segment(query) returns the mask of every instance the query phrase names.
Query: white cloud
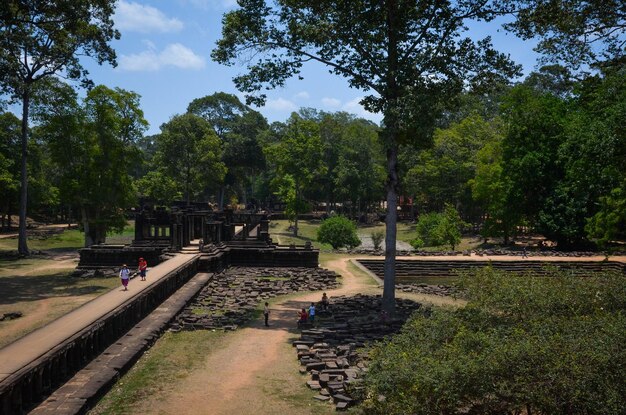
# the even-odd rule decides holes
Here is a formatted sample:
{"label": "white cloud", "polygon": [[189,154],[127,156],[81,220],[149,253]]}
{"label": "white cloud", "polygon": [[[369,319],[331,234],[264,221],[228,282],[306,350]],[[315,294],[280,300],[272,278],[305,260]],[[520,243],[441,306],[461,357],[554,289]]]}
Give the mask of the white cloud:
{"label": "white cloud", "polygon": [[324,97],[321,101],[322,103],[325,107],[334,108],[339,108],[341,104],[340,100],[335,98]]}
{"label": "white cloud", "polygon": [[187,2],[196,7],[205,10],[218,10],[229,9],[237,6],[237,0],[182,0],[183,2]]}
{"label": "white cloud", "polygon": [[341,108],[342,110],[355,115],[359,117],[363,118],[379,123],[382,121],[382,114],[375,114],[365,110],[359,102],[364,98],[362,97],[357,97],[345,103]]}
{"label": "white cloud", "polygon": [[289,100],[282,98],[275,99],[267,99],[265,107],[271,110],[282,111],[296,111],[297,109],[296,104]]}
{"label": "white cloud", "polygon": [[294,99],[301,100],[308,100],[310,97],[309,93],[306,91],[301,91],[294,95]]}
{"label": "white cloud", "polygon": [[172,66],[183,69],[201,69],[205,67],[205,62],[204,58],[196,54],[190,49],[179,43],[175,43],[169,45],[159,53],[155,48],[151,47],[147,50],[137,54],[127,55],[121,55],[119,62],[119,69],[129,71],[155,71],[160,69],[165,66]]}
{"label": "white cloud", "polygon": [[117,29],[124,31],[133,31],[141,33],[160,32],[175,32],[180,31],[183,27],[183,22],[175,18],[169,18],[162,12],[154,7],[133,2],[129,2],[122,0],[118,4],[113,18]]}

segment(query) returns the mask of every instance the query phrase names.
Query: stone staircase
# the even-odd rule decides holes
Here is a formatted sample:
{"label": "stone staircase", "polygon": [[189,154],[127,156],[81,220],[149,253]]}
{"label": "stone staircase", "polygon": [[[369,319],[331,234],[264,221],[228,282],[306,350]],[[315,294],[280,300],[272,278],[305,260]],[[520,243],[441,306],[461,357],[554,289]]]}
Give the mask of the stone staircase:
{"label": "stone staircase", "polygon": [[[626,272],[626,264],[612,261],[575,261],[519,260],[507,261],[499,260],[483,261],[461,260],[423,260],[396,260],[396,278],[403,279],[413,277],[455,277],[459,271],[466,271],[491,266],[495,269],[519,273],[531,272],[541,275],[546,275],[553,268],[569,271],[582,275],[588,275],[598,272],[607,271]],[[372,259],[359,259],[358,262],[382,279],[384,275],[384,260]]]}

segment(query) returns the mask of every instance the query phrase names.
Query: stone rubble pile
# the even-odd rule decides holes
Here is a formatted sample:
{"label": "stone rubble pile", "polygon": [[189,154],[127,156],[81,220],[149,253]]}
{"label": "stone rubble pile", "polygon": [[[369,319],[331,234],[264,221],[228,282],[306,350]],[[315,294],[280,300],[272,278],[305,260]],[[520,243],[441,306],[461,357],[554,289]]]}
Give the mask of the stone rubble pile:
{"label": "stone rubble pile", "polygon": [[[380,296],[357,295],[352,297],[331,297],[331,303],[328,311],[318,311],[316,327],[302,330],[300,339],[293,341],[301,366],[300,373],[311,375],[311,380],[307,381],[307,386],[319,393],[313,398],[320,401],[330,401],[336,406],[336,410],[344,410],[356,403],[363,390],[362,377],[367,370],[368,360],[367,347],[380,340],[399,331],[410,315],[421,308],[421,304],[410,300],[396,299],[396,315],[391,320],[382,312]],[[430,310],[422,309],[425,314]]]}
{"label": "stone rubble pile", "polygon": [[222,328],[226,330],[233,330],[251,319],[259,304],[273,297],[301,291],[327,290],[338,287],[338,276],[335,272],[319,268],[274,268],[232,267],[227,270],[218,274],[203,288],[199,294],[177,317],[170,327],[172,331]]}
{"label": "stone rubble pile", "polygon": [[417,284],[396,284],[396,290],[409,293],[414,293],[434,295],[441,296],[453,296],[459,294],[460,292],[459,288],[454,286],[442,285],[431,285],[421,283]]}

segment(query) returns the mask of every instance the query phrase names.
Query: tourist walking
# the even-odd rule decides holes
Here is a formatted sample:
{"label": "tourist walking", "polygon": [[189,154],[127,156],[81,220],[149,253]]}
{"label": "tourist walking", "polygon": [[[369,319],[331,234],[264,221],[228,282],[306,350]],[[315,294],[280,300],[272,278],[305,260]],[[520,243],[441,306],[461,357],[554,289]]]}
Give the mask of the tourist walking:
{"label": "tourist walking", "polygon": [[269,327],[268,321],[269,317],[270,309],[269,311],[269,306],[268,302],[265,302],[264,311],[263,310],[265,326],[268,327]]}
{"label": "tourist walking", "polygon": [[146,281],[146,279],[147,261],[143,258],[139,258],[138,271],[140,275],[142,281]]}
{"label": "tourist walking", "polygon": [[309,319],[310,323],[314,323],[315,315],[316,312],[315,308],[315,304],[312,302],[310,306],[308,311]]}
{"label": "tourist walking", "polygon": [[119,275],[121,279],[122,284],[124,287],[124,291],[128,290],[127,286],[130,278],[130,272],[126,264],[123,264],[123,265],[119,273]]}

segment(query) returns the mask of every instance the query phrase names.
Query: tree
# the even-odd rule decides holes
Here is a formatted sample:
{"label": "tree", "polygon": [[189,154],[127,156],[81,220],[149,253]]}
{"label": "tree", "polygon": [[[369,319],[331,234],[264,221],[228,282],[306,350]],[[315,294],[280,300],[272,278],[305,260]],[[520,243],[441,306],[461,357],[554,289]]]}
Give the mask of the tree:
{"label": "tree", "polygon": [[461,232],[466,225],[461,219],[457,211],[452,204],[446,203],[442,213],[435,213],[433,212],[421,215],[416,226],[418,236],[415,240],[411,241],[413,247],[418,248],[425,246],[430,246],[449,245],[452,251],[461,242]]}
{"label": "tree", "polygon": [[211,125],[222,143],[222,160],[228,169],[218,195],[218,205],[221,210],[224,204],[226,188],[229,187],[239,191],[245,200],[254,175],[259,173],[265,165],[262,151],[257,138],[268,127],[266,119],[258,112],[240,102],[239,98],[234,95],[222,92],[218,92],[211,95],[196,99],[189,104],[187,111],[203,118]]}
{"label": "tree", "polygon": [[189,113],[181,115],[176,115],[168,122],[161,125],[161,133],[155,137],[157,149],[155,164],[162,166],[164,172],[175,181],[179,189],[183,189],[184,200],[189,204],[193,199],[207,194],[211,187],[219,184],[223,179],[227,168],[221,160],[221,145],[210,124],[199,116]]}
{"label": "tree", "polygon": [[375,347],[365,380],[367,400],[362,411],[367,414],[546,414],[621,414],[626,404],[626,385],[622,369],[626,358],[623,345],[626,340],[626,316],[625,312],[626,282],[622,273],[588,275],[576,278],[569,273],[552,271],[545,277],[521,275],[486,268],[463,278],[462,286],[467,290],[468,304],[461,308],[437,308],[416,313],[405,325],[401,333]]}
{"label": "tree", "polygon": [[589,218],[585,229],[590,237],[603,247],[613,241],[626,239],[626,180],[622,186],[613,190],[610,195],[606,196],[600,198],[600,209],[593,217]]}
{"label": "tree", "polygon": [[137,187],[139,194],[165,206],[170,206],[174,201],[182,199],[183,195],[175,180],[166,174],[163,168],[154,170],[148,172],[136,182]]}
{"label": "tree", "polygon": [[383,303],[386,311],[392,315],[395,303],[395,258],[398,186],[399,182],[397,168],[399,143],[414,140],[427,140],[439,111],[449,97],[456,95],[463,87],[477,85],[486,79],[511,76],[519,71],[505,56],[494,51],[488,38],[478,42],[461,36],[469,20],[492,20],[496,14],[490,2],[484,0],[450,1],[430,3],[393,0],[379,1],[362,0],[349,2],[330,0],[283,1],[269,4],[262,0],[240,1],[240,8],[225,14],[222,36],[211,56],[220,63],[230,65],[247,53],[247,72],[233,79],[237,88],[247,93],[247,101],[262,104],[266,95],[251,95],[265,88],[281,87],[288,78],[298,74],[306,61],[315,61],[327,66],[332,73],[347,78],[349,86],[370,92],[361,102],[367,110],[382,113],[384,126],[381,132],[387,157],[387,220]]}
{"label": "tree", "polygon": [[524,39],[539,37],[540,41],[536,49],[545,54],[549,61],[562,61],[574,68],[579,68],[584,64],[592,64],[600,61],[609,60],[618,63],[624,57],[626,28],[626,4],[621,0],[505,0],[508,4],[517,10],[517,19],[506,26]]}
{"label": "tree", "polygon": [[558,159],[558,151],[564,140],[564,129],[566,122],[567,105],[564,100],[550,93],[540,92],[527,85],[519,85],[512,89],[505,99],[502,117],[505,124],[502,148],[504,187],[506,200],[500,215],[508,221],[515,219],[517,223],[510,224],[517,227],[523,219],[531,226],[536,225],[546,202],[552,195],[557,183],[563,178],[564,170]]}
{"label": "tree", "polygon": [[465,215],[471,214],[473,206],[469,182],[475,175],[477,167],[476,161],[478,152],[486,145],[497,137],[498,132],[495,124],[487,121],[477,114],[473,114],[457,123],[453,123],[447,129],[437,129],[434,134],[433,148],[422,150],[411,168],[407,172],[404,182],[404,188],[427,210],[441,210],[447,202],[460,207]]}
{"label": "tree", "polygon": [[342,247],[347,247],[352,248],[360,245],[361,243],[360,239],[357,234],[357,228],[354,222],[343,216],[338,215],[324,220],[318,229],[317,234],[317,240],[322,243],[329,243],[334,249],[338,249]]}
{"label": "tree", "polygon": [[114,11],[115,0],[90,0],[78,2],[71,0],[58,0],[54,2],[45,2],[34,0],[8,0],[0,3],[0,87],[22,103],[21,154],[20,226],[19,231],[18,253],[27,255],[26,225],[28,176],[27,171],[29,107],[33,85],[41,80],[62,72],[67,79],[81,80],[87,85],[87,72],[80,63],[78,54],[95,58],[99,64],[107,61],[115,66],[115,53],[107,42],[120,37],[119,32],[113,28],[112,15]]}
{"label": "tree", "polygon": [[11,215],[18,206],[19,184],[19,178],[15,172],[18,171],[19,159],[20,120],[11,113],[5,112],[0,115],[0,198],[3,202],[0,204],[1,228],[10,229],[11,223]]}
{"label": "tree", "polygon": [[40,124],[38,136],[47,142],[52,158],[60,172],[59,186],[62,199],[73,206],[80,212],[82,229],[85,233],[85,247],[105,242],[107,232],[114,230],[121,231],[126,223],[124,211],[136,202],[136,193],[130,172],[140,160],[135,144],[147,128],[147,124],[139,107],[139,95],[117,88],[113,90],[101,85],[90,90],[81,105],[78,101],[76,92],[68,85],[51,81],[49,92],[36,100],[36,106],[33,112]]}
{"label": "tree", "polygon": [[313,179],[325,172],[325,167],[322,162],[322,149],[319,131],[319,127],[315,121],[303,119],[297,114],[293,113],[287,122],[284,129],[279,135],[279,141],[271,144],[264,148],[264,152],[269,162],[273,164],[277,172],[277,178],[276,187],[282,187],[284,195],[290,191],[293,192],[290,198],[294,211],[295,219],[294,236],[298,236],[298,214],[304,213],[301,208],[305,206],[303,197],[304,193],[313,183]]}

